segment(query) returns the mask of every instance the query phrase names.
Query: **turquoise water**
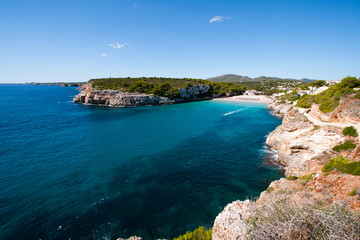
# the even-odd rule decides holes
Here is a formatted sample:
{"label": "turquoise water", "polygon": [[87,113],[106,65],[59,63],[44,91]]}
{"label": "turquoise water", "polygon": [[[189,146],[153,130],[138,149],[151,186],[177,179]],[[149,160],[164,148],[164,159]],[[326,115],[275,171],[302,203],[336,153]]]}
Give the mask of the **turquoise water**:
{"label": "turquoise water", "polygon": [[270,182],[280,177],[279,169],[266,163],[273,156],[264,146],[266,135],[282,122],[270,114],[264,104],[207,101],[164,106],[128,108],[111,108],[73,104],[71,100],[79,91],[74,88],[65,88],[53,86],[0,85],[0,130],[1,134],[0,157],[0,239],[113,239],[135,235],[141,236],[145,239],[171,238],[202,225],[210,228],[216,216],[230,201],[258,196]]}

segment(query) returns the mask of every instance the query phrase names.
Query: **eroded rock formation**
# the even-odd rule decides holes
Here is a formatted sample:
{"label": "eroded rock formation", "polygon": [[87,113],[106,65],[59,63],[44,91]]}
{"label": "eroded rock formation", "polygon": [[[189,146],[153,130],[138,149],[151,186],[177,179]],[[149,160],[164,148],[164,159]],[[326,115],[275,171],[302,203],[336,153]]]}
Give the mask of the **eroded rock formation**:
{"label": "eroded rock formation", "polygon": [[164,105],[182,102],[202,100],[211,99],[205,95],[210,91],[210,87],[206,85],[193,86],[182,89],[179,89],[180,93],[180,98],[173,100],[167,97],[155,96],[151,94],[146,94],[132,93],[124,92],[116,90],[96,90],[92,89],[90,84],[88,83],[82,87],[82,92],[74,97],[73,102],[78,103],[111,106],[116,106],[127,107],[136,106],[159,105]]}

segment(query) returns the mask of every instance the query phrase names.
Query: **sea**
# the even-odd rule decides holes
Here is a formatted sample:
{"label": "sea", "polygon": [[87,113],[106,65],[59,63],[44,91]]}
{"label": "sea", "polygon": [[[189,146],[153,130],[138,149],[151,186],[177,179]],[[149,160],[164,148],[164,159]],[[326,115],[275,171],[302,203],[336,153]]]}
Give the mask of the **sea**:
{"label": "sea", "polygon": [[265,104],[217,101],[204,101],[170,105],[121,108],[76,104],[71,100],[80,91],[73,87],[26,85],[3,85],[0,90],[0,239],[108,239],[127,238],[134,235],[140,236],[144,239],[171,239],[201,226],[211,228],[216,217],[227,204],[237,200],[254,199],[267,188],[270,182],[283,176],[282,169],[273,163],[277,154],[265,145],[266,136],[281,124],[281,120],[270,113]]}

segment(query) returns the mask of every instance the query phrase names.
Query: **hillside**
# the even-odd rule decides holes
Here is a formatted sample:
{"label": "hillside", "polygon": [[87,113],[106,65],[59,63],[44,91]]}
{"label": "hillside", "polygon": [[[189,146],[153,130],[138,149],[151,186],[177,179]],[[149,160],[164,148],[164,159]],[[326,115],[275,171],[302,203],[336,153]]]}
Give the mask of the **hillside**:
{"label": "hillside", "polygon": [[240,95],[245,92],[246,88],[243,84],[237,83],[231,83],[213,82],[199,79],[181,78],[183,79],[173,78],[144,78],[114,78],[92,79],[82,87],[83,91],[73,98],[73,102],[79,103],[113,106],[133,106],[156,105],[168,104],[193,101],[207,100],[218,97]]}
{"label": "hillside", "polygon": [[319,105],[319,109],[324,113],[329,113],[335,110],[338,106],[341,98],[343,98],[352,93],[357,93],[357,98],[360,98],[359,92],[358,88],[360,87],[360,80],[354,77],[346,77],[339,83],[329,87],[330,88],[325,91],[315,95],[305,95],[301,97],[297,103],[296,107],[306,108],[310,108],[314,103]]}
{"label": "hillside", "polygon": [[262,76],[255,78],[251,78],[251,77],[233,74],[227,74],[219,76],[206,79],[209,81],[222,82],[250,82],[269,81],[276,81],[280,80],[291,81],[299,81],[310,82],[315,80],[313,80],[304,78],[299,80],[297,79],[288,78],[282,79],[284,78],[270,77]]}

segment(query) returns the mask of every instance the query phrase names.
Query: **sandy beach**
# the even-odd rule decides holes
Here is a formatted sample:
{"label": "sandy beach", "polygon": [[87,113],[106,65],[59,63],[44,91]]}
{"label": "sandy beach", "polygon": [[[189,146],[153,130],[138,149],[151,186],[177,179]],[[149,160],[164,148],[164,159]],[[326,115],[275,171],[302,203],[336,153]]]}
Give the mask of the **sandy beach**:
{"label": "sandy beach", "polygon": [[273,102],[274,101],[265,95],[239,95],[241,96],[237,96],[222,98],[215,98],[212,100],[219,101],[233,101],[248,102],[252,102],[265,103],[269,104]]}

